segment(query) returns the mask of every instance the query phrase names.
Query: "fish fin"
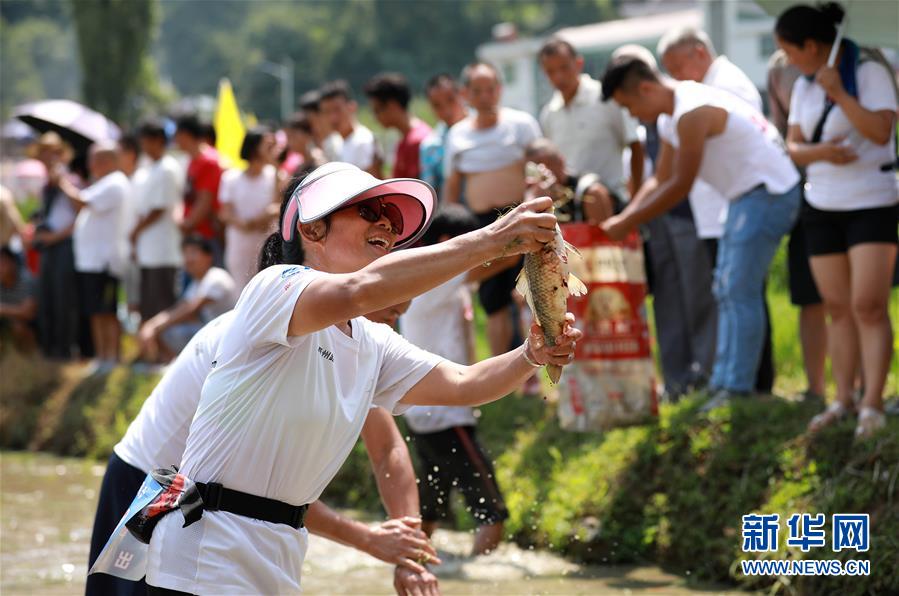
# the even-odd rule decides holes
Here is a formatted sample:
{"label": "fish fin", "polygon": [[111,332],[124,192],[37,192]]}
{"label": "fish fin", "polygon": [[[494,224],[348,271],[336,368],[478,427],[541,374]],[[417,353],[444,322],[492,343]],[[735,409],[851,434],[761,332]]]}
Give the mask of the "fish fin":
{"label": "fish fin", "polygon": [[573,274],[569,274],[568,283],[569,296],[580,296],[588,294],[588,289],[584,283],[572,273]]}
{"label": "fish fin", "polygon": [[561,377],[562,371],[562,367],[558,365],[550,364],[546,364],[545,367],[547,373],[550,379],[553,384],[558,384]]}
{"label": "fish fin", "polygon": [[525,299],[533,314],[537,312],[534,306],[533,299],[530,289],[525,269],[522,267],[516,279],[516,289]]}
{"label": "fish fin", "polygon": [[566,241],[564,241],[564,245],[566,250],[570,253],[576,254],[579,258],[583,259],[583,255],[581,253],[578,249],[578,248]]}
{"label": "fish fin", "polygon": [[516,279],[516,289],[526,300],[530,301],[530,290],[526,275],[524,267],[522,268],[519,273]]}

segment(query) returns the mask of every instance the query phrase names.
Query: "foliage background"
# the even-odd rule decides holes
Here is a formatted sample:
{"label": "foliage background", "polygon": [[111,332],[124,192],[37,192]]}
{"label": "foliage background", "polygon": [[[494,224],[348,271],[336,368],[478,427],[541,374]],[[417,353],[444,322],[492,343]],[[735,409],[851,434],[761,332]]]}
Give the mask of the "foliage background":
{"label": "foliage background", "polygon": [[[431,75],[441,72],[458,73],[474,56],[476,46],[490,39],[492,26],[500,22],[513,22],[523,35],[613,18],[616,13],[614,0],[565,0],[551,3],[531,0],[56,0],[3,0],[0,4],[1,70],[0,111],[5,116],[13,105],[49,97],[92,101],[97,78],[103,78],[107,60],[137,65],[135,80],[122,77],[113,82],[106,77],[107,95],[124,103],[118,119],[127,125],[143,113],[161,110],[178,97],[215,94],[218,80],[225,75],[233,81],[241,108],[264,120],[279,117],[279,82],[261,70],[263,61],[280,62],[287,56],[295,62],[295,96],[333,78],[346,78],[358,91],[369,77],[385,69],[405,73],[418,90]],[[119,22],[130,24],[135,16],[144,26],[106,26],[81,31],[82,54],[92,57],[84,64],[80,63],[75,23],[86,19],[97,25],[103,20],[97,16],[114,11]],[[149,53],[133,57],[127,55],[138,50],[146,37]]]}

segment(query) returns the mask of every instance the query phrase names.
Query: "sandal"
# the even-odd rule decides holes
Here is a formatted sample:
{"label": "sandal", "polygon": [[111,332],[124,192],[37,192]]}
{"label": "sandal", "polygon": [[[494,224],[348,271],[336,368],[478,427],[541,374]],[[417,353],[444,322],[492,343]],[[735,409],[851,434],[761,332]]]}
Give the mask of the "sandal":
{"label": "sandal", "polygon": [[868,406],[864,406],[860,409],[857,426],[855,432],[855,439],[864,440],[869,438],[875,434],[886,425],[886,417],[884,412]]}
{"label": "sandal", "polygon": [[808,433],[816,433],[833,424],[847,417],[852,414],[852,410],[844,405],[839,401],[835,401],[828,405],[826,409],[821,413],[813,417],[808,425]]}

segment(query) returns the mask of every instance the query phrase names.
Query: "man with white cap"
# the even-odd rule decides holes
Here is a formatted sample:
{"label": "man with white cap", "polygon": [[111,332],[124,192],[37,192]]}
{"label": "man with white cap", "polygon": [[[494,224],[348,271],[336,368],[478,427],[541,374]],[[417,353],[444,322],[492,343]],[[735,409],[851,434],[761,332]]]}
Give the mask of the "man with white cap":
{"label": "man with white cap", "polygon": [[553,348],[547,347],[537,326],[522,347],[472,366],[454,364],[410,345],[387,326],[370,322],[361,315],[404,302],[494,258],[537,250],[553,238],[556,224],[548,197],[526,202],[490,226],[440,245],[390,252],[413,244],[426,229],[437,200],[432,188],[420,181],[404,179],[380,181],[350,164],[336,162],[320,167],[289,189],[281,208],[280,237],[269,238],[280,244],[283,264],[269,267],[250,280],[234,310],[234,318],[222,338],[187,438],[179,474],[195,484],[202,499],[212,501],[199,518],[183,528],[178,515],[162,517],[149,543],[148,593],[298,593],[307,539],[302,520],[309,504],[319,497],[351,450],[373,403],[399,415],[410,405],[477,405],[510,393],[546,362],[563,365],[571,361],[579,331],[571,327],[572,315]]}

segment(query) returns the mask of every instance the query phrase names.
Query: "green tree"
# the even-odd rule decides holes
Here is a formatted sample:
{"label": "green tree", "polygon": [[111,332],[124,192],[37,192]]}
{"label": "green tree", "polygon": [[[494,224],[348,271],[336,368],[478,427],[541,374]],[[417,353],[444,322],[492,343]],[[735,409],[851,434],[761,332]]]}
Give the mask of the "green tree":
{"label": "green tree", "polygon": [[145,68],[146,53],[153,36],[156,20],[156,0],[71,0],[71,6],[78,42],[83,74],[82,88],[85,102],[115,120],[121,120],[125,114],[131,95],[137,90],[137,85]]}
{"label": "green tree", "polygon": [[4,17],[0,19],[0,111],[5,118],[11,108],[21,103],[51,98],[77,99],[79,95],[79,65],[74,57],[75,45],[74,36],[55,20],[40,16],[29,16],[12,24]]}
{"label": "green tree", "polygon": [[295,64],[295,95],[335,78],[346,78],[358,93],[366,81],[379,71],[390,70],[404,73],[418,92],[429,77],[439,72],[458,73],[465,64],[472,61],[477,46],[490,39],[492,26],[501,21],[513,22],[523,35],[544,34],[564,26],[592,23],[615,16],[613,0],[567,0],[549,3],[532,0],[330,0],[326,1],[290,0],[229,1],[225,0],[183,0],[162,3],[161,35],[154,49],[162,71],[182,94],[215,94],[218,80],[225,75],[232,80],[241,108],[265,119],[279,116],[279,83],[261,69],[262,61],[281,62],[289,56]]}

